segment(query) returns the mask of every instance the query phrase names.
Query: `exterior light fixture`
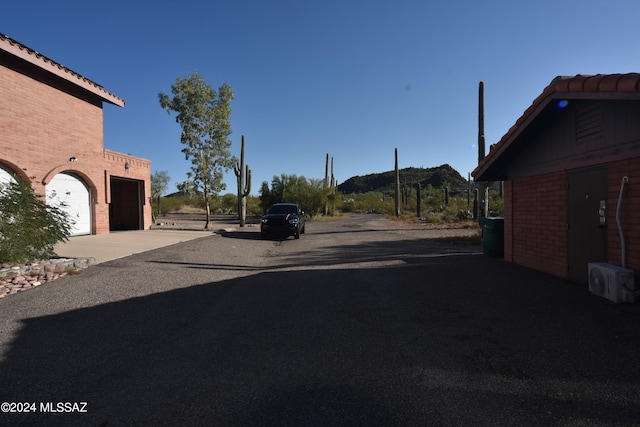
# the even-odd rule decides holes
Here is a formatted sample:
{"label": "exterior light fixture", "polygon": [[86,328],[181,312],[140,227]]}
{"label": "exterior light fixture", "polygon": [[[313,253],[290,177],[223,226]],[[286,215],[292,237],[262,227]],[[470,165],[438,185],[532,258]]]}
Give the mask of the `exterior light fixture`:
{"label": "exterior light fixture", "polygon": [[129,161],[126,161],[124,166],[126,171],[128,171],[130,169],[130,165]]}
{"label": "exterior light fixture", "polygon": [[77,157],[73,156],[69,158],[70,163],[71,162],[73,162],[77,161]]}

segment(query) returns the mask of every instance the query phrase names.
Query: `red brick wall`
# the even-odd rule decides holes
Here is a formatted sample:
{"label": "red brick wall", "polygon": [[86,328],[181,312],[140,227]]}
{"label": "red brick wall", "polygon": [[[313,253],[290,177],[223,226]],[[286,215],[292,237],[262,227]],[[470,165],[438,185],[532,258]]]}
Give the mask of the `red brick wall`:
{"label": "red brick wall", "polygon": [[[536,269],[561,277],[567,277],[567,240],[566,171],[552,173],[505,182],[505,260]],[[608,263],[622,265],[621,242],[616,222],[616,209],[622,178],[627,175],[629,182],[624,188],[620,214],[626,249],[626,267],[635,270],[636,275],[640,274],[640,157],[608,163],[608,226],[607,245]]]}
{"label": "red brick wall", "polygon": [[[109,174],[145,181],[145,192],[148,200],[150,181],[150,161],[104,151],[102,102],[96,97],[94,102],[87,102],[32,78],[0,65],[0,162],[12,168],[17,167],[22,179],[28,180],[39,194],[45,194],[45,185],[59,172],[72,172],[80,176],[90,189],[93,201],[92,212],[93,234],[109,233],[108,185]],[[149,228],[151,221],[151,209],[145,199],[143,214],[144,228]],[[131,167],[127,172],[124,168],[124,157],[130,159]],[[75,162],[68,161],[72,157],[78,158]]]}
{"label": "red brick wall", "polygon": [[[71,167],[77,169],[95,182],[98,177],[94,166],[101,163],[103,142],[103,111],[99,106],[93,105],[14,71],[0,66],[0,158],[19,166],[30,181],[37,192],[44,193],[43,179],[52,169],[61,167],[66,170]],[[79,161],[71,164],[68,159],[74,155]]]}
{"label": "red brick wall", "polygon": [[506,261],[513,262],[513,181],[505,181],[504,184],[504,258]]}
{"label": "red brick wall", "polygon": [[564,170],[563,171],[513,180],[505,186],[505,215],[511,215],[505,219],[505,258],[517,264],[543,271],[561,277],[567,277],[567,233],[566,229],[567,219],[566,174]]}
{"label": "red brick wall", "polygon": [[623,176],[627,176],[629,181],[624,188],[621,204],[620,217],[626,248],[626,267],[635,270],[637,276],[640,269],[640,158],[627,159],[629,160],[613,162],[608,165],[608,194],[609,200],[608,219],[608,262],[617,265],[622,265],[621,252],[621,242],[616,221],[616,208]]}

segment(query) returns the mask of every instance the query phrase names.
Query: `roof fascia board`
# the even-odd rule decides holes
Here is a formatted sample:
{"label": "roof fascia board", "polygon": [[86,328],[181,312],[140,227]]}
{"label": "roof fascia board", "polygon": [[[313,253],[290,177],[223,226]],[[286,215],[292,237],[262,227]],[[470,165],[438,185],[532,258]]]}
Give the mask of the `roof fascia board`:
{"label": "roof fascia board", "polygon": [[574,99],[585,100],[636,100],[640,99],[640,92],[567,92],[556,92],[552,98],[555,100],[570,100]]}
{"label": "roof fascia board", "polygon": [[99,85],[48,58],[9,38],[0,37],[0,48],[10,54],[34,65],[92,93],[98,96],[106,102],[122,107],[125,105],[125,101],[113,94],[107,91]]}

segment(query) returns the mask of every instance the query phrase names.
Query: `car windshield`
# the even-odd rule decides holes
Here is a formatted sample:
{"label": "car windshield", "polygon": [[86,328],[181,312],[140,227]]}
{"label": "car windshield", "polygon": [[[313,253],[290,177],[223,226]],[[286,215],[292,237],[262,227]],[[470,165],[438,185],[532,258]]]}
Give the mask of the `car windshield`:
{"label": "car windshield", "polygon": [[288,214],[297,213],[297,209],[295,205],[273,205],[269,210],[269,214]]}

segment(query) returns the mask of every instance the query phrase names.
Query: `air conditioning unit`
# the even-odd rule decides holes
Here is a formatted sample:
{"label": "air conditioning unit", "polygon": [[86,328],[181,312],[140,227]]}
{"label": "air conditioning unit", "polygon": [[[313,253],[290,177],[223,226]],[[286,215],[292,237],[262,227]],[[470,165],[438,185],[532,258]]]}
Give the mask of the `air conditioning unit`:
{"label": "air conditioning unit", "polygon": [[610,300],[616,303],[625,302],[635,303],[635,296],[640,294],[635,288],[633,270],[618,266],[606,263],[595,262],[588,264],[588,272],[589,290],[594,294]]}

